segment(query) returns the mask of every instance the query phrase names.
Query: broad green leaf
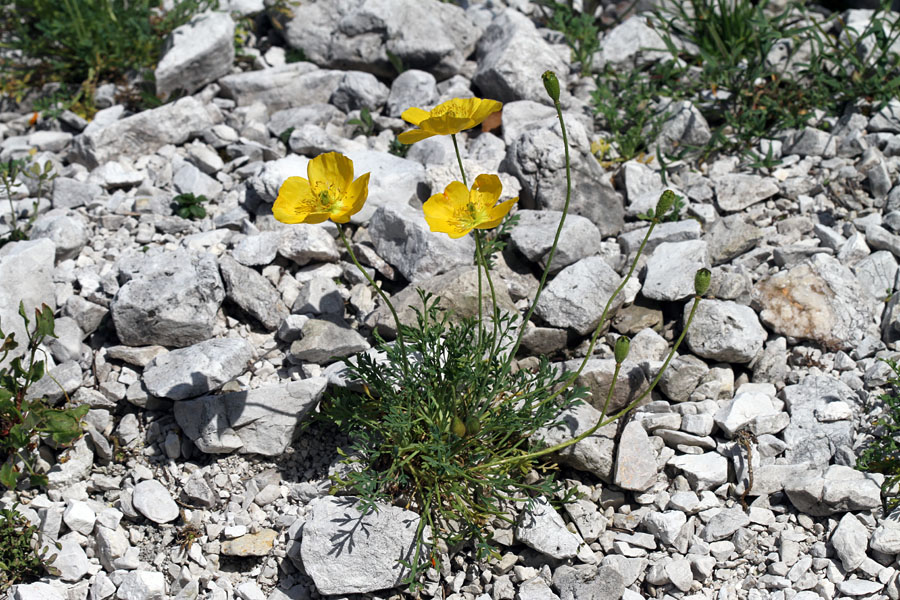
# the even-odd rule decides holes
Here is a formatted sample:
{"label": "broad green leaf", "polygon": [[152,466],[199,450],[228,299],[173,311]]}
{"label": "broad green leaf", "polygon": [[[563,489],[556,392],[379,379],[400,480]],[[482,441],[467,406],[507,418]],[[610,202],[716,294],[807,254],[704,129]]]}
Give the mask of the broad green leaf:
{"label": "broad green leaf", "polygon": [[19,473],[15,471],[11,462],[7,461],[0,469],[0,483],[8,489],[15,489],[19,474]]}

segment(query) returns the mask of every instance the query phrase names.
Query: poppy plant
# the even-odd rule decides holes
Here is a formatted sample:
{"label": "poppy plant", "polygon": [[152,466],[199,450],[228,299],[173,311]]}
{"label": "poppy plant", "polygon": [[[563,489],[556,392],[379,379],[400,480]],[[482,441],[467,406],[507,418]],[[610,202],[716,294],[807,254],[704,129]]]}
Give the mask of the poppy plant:
{"label": "poppy plant", "polygon": [[498,176],[490,174],[478,175],[470,191],[463,183],[457,181],[451,182],[442,193],[431,196],[423,205],[425,218],[432,231],[448,234],[453,239],[463,237],[473,229],[490,229],[496,227],[518,199],[514,198],[501,203],[497,203],[502,190],[502,185]]}
{"label": "poppy plant", "polygon": [[366,173],[357,179],[353,180],[353,161],[340,153],[332,152],[315,157],[309,161],[307,170],[308,180],[297,176],[288,178],[281,187],[273,207],[273,214],[278,221],[285,223],[320,223],[330,219],[336,223],[347,223],[351,216],[361,210],[366,200],[368,191],[369,173]]}
{"label": "poppy plant", "polygon": [[490,115],[502,109],[502,103],[494,100],[474,98],[461,99],[455,98],[441,104],[428,111],[414,107],[408,109],[402,113],[401,118],[419,128],[401,133],[398,137],[398,141],[404,144],[411,144],[436,135],[454,135],[462,131],[479,125]]}

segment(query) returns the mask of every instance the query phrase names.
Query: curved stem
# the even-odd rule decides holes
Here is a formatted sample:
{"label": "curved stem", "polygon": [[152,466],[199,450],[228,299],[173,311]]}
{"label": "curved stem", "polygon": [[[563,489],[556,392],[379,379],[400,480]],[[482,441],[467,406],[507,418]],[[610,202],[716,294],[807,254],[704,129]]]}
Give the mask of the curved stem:
{"label": "curved stem", "polygon": [[544,287],[556,252],[571,200],[571,170],[570,153],[567,132],[562,114],[560,102],[556,101],[555,106],[561,129],[565,155],[566,189],[566,198],[559,224],[557,228],[552,246],[547,256],[547,260],[534,299],[525,316],[515,343],[504,365],[504,372],[508,369],[520,346],[527,326],[535,310]]}
{"label": "curved stem", "polygon": [[370,285],[386,304],[390,311],[394,319],[397,331],[397,336],[396,343],[400,344],[401,353],[403,357],[404,365],[404,372],[408,374],[409,366],[409,362],[407,357],[403,332],[403,327],[395,308],[388,297],[372,278],[359,262],[348,241],[345,235],[342,227],[338,225],[339,236],[354,264],[363,275]]}
{"label": "curved stem", "polygon": [[595,425],[577,436],[559,444],[520,456],[511,457],[475,467],[475,470],[484,470],[511,462],[519,462],[531,459],[562,450],[583,440],[596,432],[600,428],[613,422],[631,410],[650,394],[659,381],[666,368],[683,340],[692,322],[701,299],[700,295],[694,295],[694,303],[688,319],[665,361],[652,382],[644,392],[613,416],[604,420],[608,406],[614,390],[621,363],[616,363],[613,379],[601,415]]}
{"label": "curved stem", "polygon": [[451,134],[451,138],[453,143],[462,179],[463,184],[468,188],[467,180],[460,153],[457,140],[455,134]]}
{"label": "curved stem", "polygon": [[484,269],[489,288],[493,310],[492,319],[492,345],[491,352],[493,355],[494,349],[494,342],[499,348],[500,342],[497,338],[499,311],[497,303],[495,288],[491,277],[487,262],[484,256],[481,232],[476,230],[475,233],[476,249],[479,266],[479,322],[481,319],[481,301],[482,303],[480,268]]}

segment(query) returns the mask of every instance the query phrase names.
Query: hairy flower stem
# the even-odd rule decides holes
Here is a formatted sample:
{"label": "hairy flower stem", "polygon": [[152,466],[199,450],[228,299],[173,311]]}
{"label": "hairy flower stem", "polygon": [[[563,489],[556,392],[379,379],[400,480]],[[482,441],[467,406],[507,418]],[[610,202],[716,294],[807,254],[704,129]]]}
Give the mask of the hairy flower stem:
{"label": "hairy flower stem", "polygon": [[408,374],[410,366],[406,350],[402,324],[394,307],[390,300],[380,287],[376,284],[372,278],[359,262],[348,241],[344,233],[343,229],[339,224],[338,229],[340,238],[353,262],[365,278],[370,285],[386,304],[390,311],[394,319],[397,331],[397,342],[400,346],[403,362],[404,373]]}
{"label": "hairy flower stem", "polygon": [[648,396],[658,383],[685,336],[696,313],[701,297],[698,293],[694,298],[693,306],[687,321],[666,359],[648,388],[640,395],[614,415],[604,420],[615,386],[621,363],[616,363],[613,380],[607,395],[602,412],[595,425],[577,436],[559,444],[520,456],[515,456],[477,466],[473,469],[480,471],[489,469],[508,463],[530,460],[552,453],[560,451],[579,442],[592,435],[600,428],[613,422],[635,408],[642,400]]}
{"label": "hairy flower stem", "polygon": [[566,198],[562,213],[551,248],[547,256],[547,261],[540,280],[534,299],[525,316],[515,343],[510,352],[505,362],[503,371],[504,375],[509,369],[521,344],[527,326],[533,314],[545,285],[558,244],[568,211],[571,198],[571,174],[570,153],[567,133],[559,100],[553,100],[562,133],[565,155],[566,187]]}

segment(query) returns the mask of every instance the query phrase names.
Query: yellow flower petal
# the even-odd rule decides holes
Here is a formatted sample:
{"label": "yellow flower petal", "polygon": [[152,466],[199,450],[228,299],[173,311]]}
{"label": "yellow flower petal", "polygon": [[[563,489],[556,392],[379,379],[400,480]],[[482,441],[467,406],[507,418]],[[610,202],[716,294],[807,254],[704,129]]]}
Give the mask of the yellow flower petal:
{"label": "yellow flower petal", "polygon": [[417,107],[411,107],[401,114],[402,119],[412,124],[417,126],[424,120],[431,116],[429,112]]}
{"label": "yellow flower petal", "polygon": [[339,214],[332,214],[332,220],[337,223],[344,223],[348,222],[351,216],[359,212],[362,208],[367,198],[369,177],[371,173],[366,173],[354,181],[353,181],[347,189],[341,207],[343,211]]}
{"label": "yellow flower petal", "polygon": [[482,99],[478,105],[472,112],[470,117],[473,122],[473,127],[480,124],[490,115],[501,110],[503,104],[494,100]]}
{"label": "yellow flower petal", "polygon": [[314,205],[314,197],[311,190],[309,181],[300,177],[290,177],[282,184],[273,207],[273,214],[278,221],[291,224],[304,222],[304,220]]}
{"label": "yellow flower petal", "polygon": [[335,152],[329,152],[318,156],[310,160],[308,166],[308,177],[314,190],[319,191],[320,187],[327,188],[331,186],[342,191],[346,189],[353,180],[353,162],[342,154]]}
{"label": "yellow flower petal", "polygon": [[409,145],[438,134],[419,129],[413,129],[400,133],[397,137],[397,139],[400,143]]}
{"label": "yellow flower petal", "polygon": [[511,209],[513,205],[517,202],[518,198],[515,198],[496,205],[488,210],[488,220],[476,226],[479,229],[490,229],[498,226]]}
{"label": "yellow flower petal", "polygon": [[502,191],[502,185],[498,176],[493,174],[482,174],[476,178],[473,185],[470,200],[477,206],[488,209],[494,206],[498,200]]}

